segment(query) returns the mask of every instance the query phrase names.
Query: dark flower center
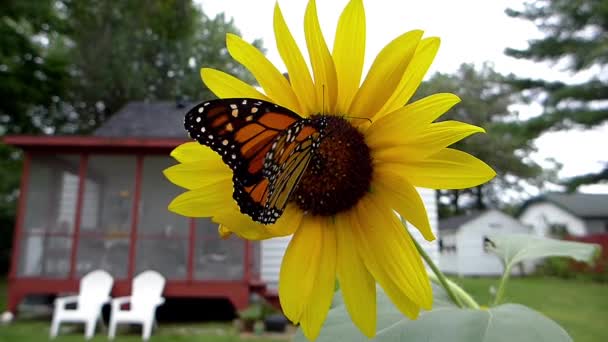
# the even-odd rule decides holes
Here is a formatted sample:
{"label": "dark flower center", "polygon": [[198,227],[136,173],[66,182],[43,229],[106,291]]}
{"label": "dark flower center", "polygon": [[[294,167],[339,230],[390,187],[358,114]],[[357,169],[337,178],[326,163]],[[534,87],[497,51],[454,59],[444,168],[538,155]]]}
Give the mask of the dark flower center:
{"label": "dark flower center", "polygon": [[366,144],[363,135],[345,119],[341,117],[316,115],[311,118],[313,121],[324,122],[323,134],[318,147],[291,198],[302,210],[313,215],[331,216],[351,208],[369,191],[372,175],[372,166],[369,148]]}

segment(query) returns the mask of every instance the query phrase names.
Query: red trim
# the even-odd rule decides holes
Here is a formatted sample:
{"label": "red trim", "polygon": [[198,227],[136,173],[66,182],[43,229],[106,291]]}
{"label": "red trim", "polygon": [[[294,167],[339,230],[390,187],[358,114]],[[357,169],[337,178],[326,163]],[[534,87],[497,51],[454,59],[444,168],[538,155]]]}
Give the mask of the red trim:
{"label": "red trim", "polygon": [[2,139],[4,143],[24,148],[40,150],[67,151],[81,151],[86,148],[90,151],[99,150],[108,150],[116,152],[125,152],[125,150],[144,149],[152,150],[157,149],[168,150],[174,148],[180,144],[189,141],[185,139],[167,138],[114,138],[90,136],[41,136],[19,135],[9,135]]}
{"label": "red trim", "polygon": [[9,279],[12,280],[16,277],[18,269],[18,263],[20,255],[21,246],[20,245],[23,227],[23,224],[26,207],[26,200],[28,189],[31,161],[31,153],[25,152],[23,156],[23,161],[22,172],[16,218],[13,236],[13,243],[12,252],[11,267],[9,275]]}
{"label": "red trim", "polygon": [[79,182],[78,187],[75,217],[74,224],[74,232],[72,241],[70,261],[70,269],[69,278],[73,280],[77,272],[76,271],[76,261],[78,249],[80,238],[80,234],[81,214],[84,200],[85,182],[86,178],[88,162],[88,154],[82,154],[80,158],[79,171]]}
{"label": "red trim", "polygon": [[137,155],[136,163],[135,182],[135,187],[132,206],[132,222],[129,246],[128,276],[127,279],[133,279],[135,272],[136,260],[136,248],[138,223],[140,195],[141,191],[141,182],[143,166],[143,159],[144,159],[142,155]]}
{"label": "red trim", "polygon": [[189,220],[189,241],[187,267],[187,278],[188,282],[192,282],[194,278],[194,263],[196,243],[196,223],[195,219],[191,218]]}

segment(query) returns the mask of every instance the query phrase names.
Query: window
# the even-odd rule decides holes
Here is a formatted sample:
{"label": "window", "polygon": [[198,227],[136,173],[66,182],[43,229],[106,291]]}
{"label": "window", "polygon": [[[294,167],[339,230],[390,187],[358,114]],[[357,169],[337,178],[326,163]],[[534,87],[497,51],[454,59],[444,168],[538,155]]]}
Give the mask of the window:
{"label": "window", "polygon": [[84,188],[80,230],[80,239],[78,243],[76,273],[80,276],[96,269],[105,269],[117,279],[126,278],[128,269],[128,260],[134,195],[135,189],[135,170],[136,160],[134,156],[114,155],[91,155],[88,159]]}
{"label": "window", "polygon": [[136,253],[136,273],[151,269],[159,272],[168,279],[185,279],[187,274],[189,243],[189,220],[185,217],[171,213],[167,208],[171,200],[181,192],[179,188],[168,181],[161,172],[175,163],[167,156],[145,156],[143,164],[140,198],[138,210],[138,219]]}
{"label": "window", "polygon": [[24,217],[22,230],[21,249],[18,271],[19,276],[62,278],[68,276],[70,269],[70,260],[74,227],[78,186],[79,155],[32,155],[29,170]]}

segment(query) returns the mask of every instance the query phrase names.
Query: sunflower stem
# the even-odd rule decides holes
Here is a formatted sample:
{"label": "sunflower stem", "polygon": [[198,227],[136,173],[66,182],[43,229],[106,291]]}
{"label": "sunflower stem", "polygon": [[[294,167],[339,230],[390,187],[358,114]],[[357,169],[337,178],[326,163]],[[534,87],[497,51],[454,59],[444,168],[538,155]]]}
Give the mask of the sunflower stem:
{"label": "sunflower stem", "polygon": [[511,267],[505,264],[504,271],[500,281],[498,289],[494,298],[493,306],[499,305],[504,295],[505,288],[511,272]]}
{"label": "sunflower stem", "polygon": [[411,233],[410,236],[416,247],[416,248],[426,263],[431,269],[439,281],[439,282],[446,291],[451,300],[458,306],[461,308],[465,307],[461,300],[454,292],[451,286],[449,285],[448,280],[442,272],[438,268],[424,249],[423,249],[415,238],[411,237]]}

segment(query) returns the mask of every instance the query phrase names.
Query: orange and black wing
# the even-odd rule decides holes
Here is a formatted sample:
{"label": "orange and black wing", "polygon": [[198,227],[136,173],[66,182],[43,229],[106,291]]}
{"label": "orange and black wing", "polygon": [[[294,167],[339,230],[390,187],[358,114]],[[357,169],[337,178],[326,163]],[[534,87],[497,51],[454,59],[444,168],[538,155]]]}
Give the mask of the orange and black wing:
{"label": "orange and black wing", "polygon": [[[276,139],[289,131],[289,128],[300,122],[308,122],[289,110],[269,102],[253,99],[238,98],[215,100],[202,103],[190,110],[186,115],[184,124],[191,137],[200,143],[209,147],[220,155],[225,163],[233,170],[234,198],[237,202],[241,211],[260,223],[272,223],[264,218],[269,216],[269,200],[275,197],[269,195],[274,187],[271,183],[270,178],[265,176],[265,168],[267,157]],[[279,217],[285,206],[280,209]]]}
{"label": "orange and black wing", "polygon": [[265,157],[269,150],[274,139],[282,132],[301,118],[290,110],[268,102],[255,99],[235,98],[233,99],[223,99],[204,102],[191,109],[186,115],[184,123],[186,129],[191,137],[200,143],[209,147],[220,155],[225,163],[234,171],[235,181],[245,186],[250,186],[261,181],[263,177],[262,173]]}
{"label": "orange and black wing", "polygon": [[297,122],[276,138],[272,145],[270,150],[266,157],[264,168],[264,176],[269,182],[267,199],[262,214],[264,223],[273,223],[281,215],[303,175],[306,171],[310,162],[317,150],[323,136],[323,130],[326,121],[322,120],[302,120]]}

